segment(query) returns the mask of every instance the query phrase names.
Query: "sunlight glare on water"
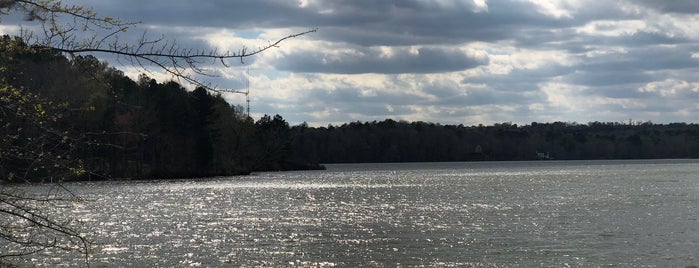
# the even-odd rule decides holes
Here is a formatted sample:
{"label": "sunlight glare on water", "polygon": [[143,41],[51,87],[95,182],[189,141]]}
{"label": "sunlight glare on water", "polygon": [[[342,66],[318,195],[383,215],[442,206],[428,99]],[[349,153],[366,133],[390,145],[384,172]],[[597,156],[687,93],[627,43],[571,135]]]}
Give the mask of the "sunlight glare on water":
{"label": "sunlight glare on water", "polygon": [[[67,215],[85,220],[85,229],[97,243],[92,259],[93,267],[110,266],[197,266],[208,267],[231,266],[390,266],[403,265],[496,267],[501,266],[640,266],[681,267],[699,264],[699,161],[592,161],[588,162],[536,162],[330,165],[327,171],[264,173],[243,177],[147,182],[76,183],[67,185],[71,190],[95,201],[82,203]],[[34,264],[73,266],[82,260],[77,255],[73,260],[43,258]]]}

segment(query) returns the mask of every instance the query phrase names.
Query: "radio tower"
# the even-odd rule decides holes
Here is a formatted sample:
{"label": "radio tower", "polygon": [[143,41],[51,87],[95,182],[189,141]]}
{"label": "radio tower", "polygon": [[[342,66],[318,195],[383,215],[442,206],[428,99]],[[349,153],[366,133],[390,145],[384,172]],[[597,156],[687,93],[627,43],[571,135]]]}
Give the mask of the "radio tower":
{"label": "radio tower", "polygon": [[247,116],[250,117],[250,107],[249,88],[250,90],[249,68],[247,68],[246,73],[246,92],[245,92],[247,108],[246,106],[247,113]]}
{"label": "radio tower", "polygon": [[249,75],[249,67],[246,71],[246,91],[230,90],[226,90],[223,92],[228,92],[232,93],[243,94],[246,96],[246,109],[247,117],[250,117],[250,103],[249,92],[250,94],[249,88],[250,84]]}

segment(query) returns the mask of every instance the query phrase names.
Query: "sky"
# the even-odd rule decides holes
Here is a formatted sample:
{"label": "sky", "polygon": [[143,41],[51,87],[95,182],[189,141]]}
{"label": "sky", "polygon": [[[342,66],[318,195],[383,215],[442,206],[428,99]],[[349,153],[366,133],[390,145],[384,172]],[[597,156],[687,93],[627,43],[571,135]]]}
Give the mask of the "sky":
{"label": "sky", "polygon": [[[236,51],[243,47],[255,48],[288,35],[315,28],[317,32],[285,41],[278,47],[243,62],[232,60],[229,67],[218,65],[205,66],[214,77],[201,78],[220,89],[245,90],[249,80],[252,117],[280,114],[292,125],[305,122],[313,126],[388,119],[471,125],[511,122],[519,124],[559,121],[585,123],[589,122],[650,121],[656,123],[699,122],[699,26],[699,1],[691,0],[496,0],[238,0],[147,0],[71,0],[62,2],[90,6],[100,15],[142,22],[140,26],[123,34],[125,39],[140,37],[145,29],[149,35],[176,40],[182,47]],[[227,93],[223,96],[233,105],[246,105],[243,94]],[[132,66],[114,63],[132,77],[144,71]],[[163,81],[171,78],[157,70],[149,75]]]}

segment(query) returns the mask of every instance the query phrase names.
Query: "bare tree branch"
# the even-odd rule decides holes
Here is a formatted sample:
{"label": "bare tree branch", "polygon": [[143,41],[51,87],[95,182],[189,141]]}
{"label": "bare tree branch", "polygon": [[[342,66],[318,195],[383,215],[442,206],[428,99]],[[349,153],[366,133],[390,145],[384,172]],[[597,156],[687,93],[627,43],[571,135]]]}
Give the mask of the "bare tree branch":
{"label": "bare tree branch", "polygon": [[69,221],[56,221],[50,213],[51,209],[40,204],[55,206],[61,203],[66,204],[76,202],[74,198],[49,197],[45,198],[33,197],[18,190],[11,194],[4,192],[0,195],[0,215],[5,218],[12,218],[12,222],[2,221],[0,228],[0,239],[19,246],[19,250],[0,253],[0,259],[26,256],[52,248],[67,251],[78,251],[85,255],[86,263],[89,267],[89,257],[91,242]]}
{"label": "bare tree branch", "polygon": [[28,44],[55,50],[72,55],[83,54],[106,54],[115,55],[120,58],[124,58],[132,65],[137,66],[148,72],[147,65],[153,65],[178,79],[183,80],[195,86],[199,86],[218,92],[207,83],[195,78],[192,74],[207,77],[213,76],[200,66],[208,59],[225,67],[229,66],[225,60],[238,59],[243,64],[245,58],[252,57],[270,49],[278,47],[284,41],[318,31],[314,29],[286,36],[254,49],[243,47],[236,51],[227,51],[222,53],[216,50],[196,50],[191,48],[181,47],[173,40],[168,40],[163,37],[151,39],[145,30],[135,45],[119,40],[119,34],[141,23],[139,22],[125,22],[109,17],[100,17],[90,9],[79,6],[69,6],[55,0],[0,0],[0,9],[6,13],[12,10],[25,13],[26,19],[39,22],[42,30],[41,35],[26,28],[22,30],[22,37]]}
{"label": "bare tree branch", "polygon": [[[0,16],[12,13],[22,14],[27,21],[37,22],[37,27],[21,28],[20,38],[34,49],[43,49],[60,52],[74,56],[84,54],[102,54],[115,55],[118,61],[124,60],[148,73],[150,66],[154,66],[180,80],[211,91],[220,92],[195,76],[212,77],[202,65],[208,61],[228,68],[227,60],[239,60],[243,64],[245,59],[277,47],[284,41],[318,31],[314,29],[286,36],[253,49],[243,47],[236,51],[198,50],[179,46],[174,40],[169,40],[164,37],[151,38],[145,30],[139,40],[134,43],[122,41],[121,34],[137,26],[141,22],[124,22],[115,18],[98,16],[92,9],[77,5],[67,5],[58,0],[0,0]],[[48,177],[59,179],[91,173],[83,168],[82,159],[70,158],[78,144],[91,144],[91,137],[100,133],[85,133],[76,136],[64,131],[54,130],[41,122],[52,120],[45,116],[40,105],[44,102],[37,96],[17,88],[6,87],[0,82],[0,127],[8,128],[2,119],[11,117],[20,118],[19,122],[29,122],[28,127],[42,135],[28,140],[21,127],[13,126],[0,137],[0,175],[5,180],[26,180],[31,175],[36,176],[36,170],[45,171]],[[58,196],[39,197],[0,185],[0,249],[6,249],[7,243],[20,249],[0,253],[0,267],[5,258],[23,257],[50,249],[57,249],[84,253],[85,263],[89,267],[90,242],[79,230],[74,222],[56,220],[51,206],[81,201],[59,183],[63,193],[69,193],[70,198]],[[22,174],[5,174],[4,165],[16,159],[28,164]],[[111,134],[140,135],[136,133],[111,133]]]}
{"label": "bare tree branch", "polygon": [[126,57],[130,60],[132,64],[146,69],[146,64],[150,63],[162,69],[168,73],[176,77],[194,85],[209,88],[209,85],[196,79],[191,75],[187,73],[188,69],[192,71],[196,74],[207,76],[212,76],[198,66],[205,60],[213,60],[227,66],[224,60],[231,59],[239,59],[242,63],[245,58],[254,56],[272,48],[278,47],[283,41],[294,38],[317,31],[317,29],[312,29],[307,31],[287,36],[251,51],[246,48],[242,48],[237,52],[228,52],[221,54],[214,51],[205,51],[180,49],[174,42],[166,42],[162,39],[149,40],[144,37],[140,39],[137,46],[133,46],[113,44],[108,48],[94,47],[78,47],[60,46],[52,48],[58,51],[70,54],[81,54],[86,53],[90,54],[99,53],[116,55]]}

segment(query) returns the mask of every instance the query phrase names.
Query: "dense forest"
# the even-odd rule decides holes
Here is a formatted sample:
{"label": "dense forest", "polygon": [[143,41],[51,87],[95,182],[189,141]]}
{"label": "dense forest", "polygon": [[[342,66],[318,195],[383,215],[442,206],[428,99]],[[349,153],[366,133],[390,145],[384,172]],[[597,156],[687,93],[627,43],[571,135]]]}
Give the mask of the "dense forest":
{"label": "dense forest", "polygon": [[67,57],[50,49],[26,46],[20,39],[4,36],[0,41],[0,136],[0,174],[3,180],[29,181],[63,179],[150,178],[198,177],[222,175],[247,174],[255,170],[279,170],[317,168],[322,166],[290,158],[291,131],[288,123],[280,116],[265,116],[255,122],[238,107],[229,105],[219,94],[213,94],[201,87],[190,92],[174,81],[160,83],[143,75],[135,82],[120,71],[90,56]]}
{"label": "dense forest", "polygon": [[560,122],[550,123],[533,123],[523,126],[507,123],[484,126],[442,125],[433,123],[396,121],[388,119],[380,122],[355,122],[338,126],[311,128],[304,125],[293,127],[292,155],[324,163],[369,162],[471,161],[533,160],[554,159],[566,160],[585,159],[647,159],[670,158],[699,158],[699,125],[679,123],[661,125],[648,122],[611,123],[593,122],[586,124]]}
{"label": "dense forest", "polygon": [[256,121],[246,115],[239,106],[231,106],[220,96],[200,87],[190,92],[177,82],[158,82],[144,75],[135,81],[92,56],[68,57],[54,50],[28,46],[16,38],[5,36],[0,40],[0,172],[3,181],[42,181],[58,179],[168,178],[247,174],[253,171],[323,168],[316,163],[519,160],[558,159],[699,158],[699,125],[680,123],[663,125],[649,123],[533,123],[523,126],[507,123],[484,126],[442,125],[433,123],[396,121],[389,119],[379,122],[354,122],[338,126],[310,127],[305,124],[291,127],[280,115],[266,116]]}

